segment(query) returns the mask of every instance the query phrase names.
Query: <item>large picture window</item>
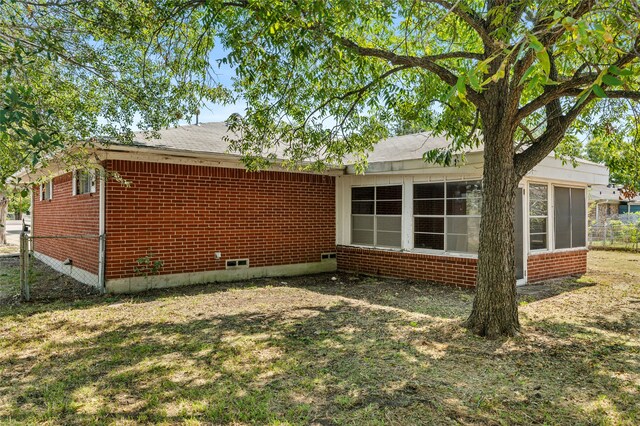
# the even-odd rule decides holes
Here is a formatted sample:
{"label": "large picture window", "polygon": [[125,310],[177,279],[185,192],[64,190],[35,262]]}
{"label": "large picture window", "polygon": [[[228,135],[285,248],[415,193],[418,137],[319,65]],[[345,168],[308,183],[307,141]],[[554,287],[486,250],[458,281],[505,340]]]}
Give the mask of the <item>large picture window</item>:
{"label": "large picture window", "polygon": [[548,248],[548,186],[545,184],[529,184],[529,218],[530,250],[542,250]]}
{"label": "large picture window", "polygon": [[459,182],[414,184],[414,248],[466,253],[477,253],[479,242],[480,212],[482,199],[480,181]]}
{"label": "large picture window", "polygon": [[351,240],[352,244],[356,244],[386,247],[401,247],[402,199],[402,185],[393,185],[392,186],[362,187],[353,187],[351,208],[352,218],[352,231]]}
{"label": "large picture window", "polygon": [[560,249],[582,247],[586,247],[586,215],[585,190],[581,188],[554,187],[554,199],[555,209],[554,213],[555,231],[555,248]]}

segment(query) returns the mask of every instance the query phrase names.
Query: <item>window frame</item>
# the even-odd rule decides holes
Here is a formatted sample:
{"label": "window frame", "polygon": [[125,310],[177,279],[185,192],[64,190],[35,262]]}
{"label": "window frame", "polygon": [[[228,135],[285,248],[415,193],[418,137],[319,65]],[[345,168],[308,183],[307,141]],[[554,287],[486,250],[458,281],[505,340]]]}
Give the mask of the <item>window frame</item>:
{"label": "window frame", "polygon": [[[554,210],[555,200],[552,204],[551,200],[554,194],[553,189],[556,186],[549,182],[539,181],[529,181],[527,184],[527,195],[526,199],[527,205],[527,236],[528,240],[527,249],[527,253],[538,254],[552,251],[552,245],[555,241],[555,232],[552,238],[551,235],[551,214]],[[542,185],[546,186],[547,206],[546,216],[531,216],[531,185]],[[546,247],[541,249],[531,249],[531,220],[536,218],[546,218],[546,237],[547,235]],[[554,219],[554,230],[555,228],[555,217]]]}
{"label": "window frame", "polygon": [[[40,201],[49,201],[53,199],[53,179],[51,179],[46,182],[40,184],[40,188],[39,197]],[[48,188],[48,193],[49,191],[48,197],[45,197],[46,188]]]}
{"label": "window frame", "polygon": [[[349,204],[349,218],[350,222],[349,235],[349,244],[358,247],[374,248],[390,250],[403,250],[404,210],[404,183],[374,184],[358,185],[353,185],[349,186],[350,201]],[[377,215],[377,187],[391,187],[393,186],[400,186],[401,199],[385,199],[380,201],[400,201],[401,210],[399,215]],[[400,218],[400,227],[399,231],[400,237],[400,242],[398,246],[378,245],[378,216],[389,217],[395,217]],[[357,243],[353,242],[353,216],[369,217],[373,217],[373,244]],[[373,188],[374,197],[373,200],[358,200],[361,201],[372,201],[374,206],[374,214],[369,214],[353,213],[353,200],[352,196],[354,188]],[[384,232],[394,232],[392,231],[381,231]]]}
{"label": "window frame", "polygon": [[[96,179],[97,174],[95,169],[88,170],[74,170],[72,180],[73,184],[73,188],[72,190],[73,196],[96,193],[97,183]],[[85,177],[89,179],[89,190],[85,191],[81,190],[85,185],[80,185],[81,181]]]}
{"label": "window frame", "polygon": [[[465,177],[458,179],[449,179],[437,180],[426,182],[413,182],[413,192],[414,196],[411,201],[420,200],[428,200],[430,199],[415,198],[415,186],[425,184],[444,184],[444,198],[442,199],[444,204],[444,211],[442,215],[425,215],[415,214],[412,203],[411,218],[414,223],[413,229],[411,231],[411,236],[413,251],[419,253],[441,255],[450,255],[456,257],[466,257],[477,258],[478,252],[460,251],[450,250],[448,246],[449,227],[447,218],[463,218],[467,219],[472,218],[481,219],[481,213],[472,215],[467,214],[463,215],[454,215],[448,214],[448,200],[455,200],[466,199],[469,197],[455,197],[449,198],[447,187],[449,183],[466,183],[477,182],[481,185],[481,195],[483,183],[482,178]],[[419,248],[415,246],[415,217],[420,217],[443,218],[443,249]],[[465,235],[458,233],[454,233],[451,235]],[[434,198],[430,200],[440,200],[440,198]],[[432,233],[439,235],[441,233]],[[482,195],[479,199],[482,200]]]}

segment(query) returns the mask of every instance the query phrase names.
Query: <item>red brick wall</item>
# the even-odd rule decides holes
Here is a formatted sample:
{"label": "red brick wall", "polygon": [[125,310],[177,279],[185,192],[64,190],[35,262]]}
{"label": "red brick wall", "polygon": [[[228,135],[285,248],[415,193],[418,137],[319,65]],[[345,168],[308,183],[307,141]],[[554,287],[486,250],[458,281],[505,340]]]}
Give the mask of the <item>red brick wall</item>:
{"label": "red brick wall", "polygon": [[[51,200],[40,200],[39,186],[34,188],[33,225],[34,236],[64,236],[95,235],[99,234],[99,186],[96,193],[73,196],[72,191],[72,172],[53,178],[53,196]],[[58,260],[63,261],[68,258],[72,259],[73,265],[93,273],[98,274],[98,257],[99,243],[97,238],[84,239],[76,238],[53,239],[45,238],[34,238],[34,250]]]}
{"label": "red brick wall", "polygon": [[[230,259],[248,258],[250,267],[316,262],[320,261],[321,253],[335,251],[335,179],[329,176],[284,172],[250,172],[240,169],[111,160],[104,163],[107,170],[116,171],[131,184],[128,188],[113,180],[107,181],[106,200],[106,278],[111,279],[135,276],[136,260],[151,252],[164,262],[161,274],[219,270],[225,269],[225,260]],[[221,252],[222,258],[218,260],[214,258],[214,252]]]}
{"label": "red brick wall", "polygon": [[477,260],[473,258],[465,258],[409,253],[343,246],[337,246],[337,261],[339,270],[392,277],[426,280],[447,284],[471,287],[475,285],[477,266]]}
{"label": "red brick wall", "polygon": [[[439,283],[472,287],[476,285],[477,260],[472,258],[462,258],[390,251],[344,246],[337,246],[337,258],[339,270],[393,277],[434,281]],[[533,255],[528,257],[528,282],[537,282],[542,280],[586,273],[587,250],[572,251]]]}
{"label": "red brick wall", "polygon": [[528,258],[528,282],[535,282],[553,278],[557,278],[572,275],[580,275],[586,273],[587,265],[587,256],[588,250],[576,250],[560,252],[531,255]]}

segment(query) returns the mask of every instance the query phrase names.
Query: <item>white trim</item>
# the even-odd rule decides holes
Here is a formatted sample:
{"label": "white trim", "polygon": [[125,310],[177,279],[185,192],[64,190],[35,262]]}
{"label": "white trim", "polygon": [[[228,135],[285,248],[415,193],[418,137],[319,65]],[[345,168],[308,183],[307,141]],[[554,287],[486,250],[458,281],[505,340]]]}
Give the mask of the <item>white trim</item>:
{"label": "white trim", "polygon": [[98,276],[99,284],[99,288],[103,293],[105,290],[105,280],[106,258],[106,243],[105,239],[106,213],[106,173],[103,167],[100,165],[98,169],[99,173],[99,248],[98,260],[99,268]]}
{"label": "white trim", "polygon": [[78,195],[77,180],[77,173],[75,169],[72,172],[72,195],[74,196]]}

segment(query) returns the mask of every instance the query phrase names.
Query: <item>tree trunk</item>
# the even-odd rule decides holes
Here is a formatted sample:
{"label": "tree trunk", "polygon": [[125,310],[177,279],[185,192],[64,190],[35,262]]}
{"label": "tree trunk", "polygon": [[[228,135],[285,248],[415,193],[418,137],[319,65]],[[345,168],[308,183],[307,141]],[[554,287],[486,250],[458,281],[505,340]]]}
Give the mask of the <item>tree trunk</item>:
{"label": "tree trunk", "polygon": [[1,194],[0,195],[0,245],[6,244],[6,218],[8,207],[8,199]]}
{"label": "tree trunk", "polygon": [[493,338],[501,336],[513,336],[520,330],[516,298],[514,219],[516,192],[519,180],[514,169],[514,158],[512,132],[502,119],[504,115],[502,110],[494,110],[491,116],[483,118],[484,150],[483,195],[478,262],[477,285],[472,311],[466,323],[467,328],[478,335]]}

